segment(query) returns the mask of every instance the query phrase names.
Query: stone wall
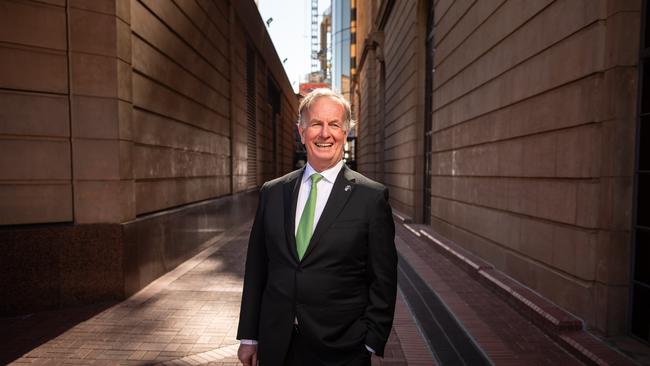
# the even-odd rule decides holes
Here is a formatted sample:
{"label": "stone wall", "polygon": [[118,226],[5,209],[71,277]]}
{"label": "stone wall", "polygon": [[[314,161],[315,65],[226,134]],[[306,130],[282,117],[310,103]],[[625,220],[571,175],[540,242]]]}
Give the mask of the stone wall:
{"label": "stone wall", "polygon": [[[421,152],[424,107],[423,86],[423,63],[424,37],[417,30],[422,27],[423,14],[418,11],[418,3],[414,1],[398,2],[393,6],[391,1],[370,1],[358,3],[358,27],[357,38],[360,43],[358,58],[359,62],[357,82],[358,104],[359,133],[358,158],[359,169],[370,177],[382,181],[390,190],[392,205],[399,210],[415,217],[421,214],[416,201],[422,199],[422,189]],[[383,20],[379,16],[388,12],[390,16]],[[373,18],[363,19],[368,14],[374,14]]]}
{"label": "stone wall", "polygon": [[[43,1],[12,0],[3,2],[2,22],[0,90],[1,119],[0,138],[3,154],[0,160],[0,225],[57,222],[94,223],[116,223],[128,221],[140,215],[254,188],[273,176],[290,169],[296,104],[292,90],[254,5],[227,2],[189,1],[114,0],[100,3],[92,1]],[[246,176],[245,121],[245,52],[248,44],[256,51],[257,126],[260,174],[253,186],[241,185],[241,179]],[[281,139],[272,147],[272,114],[269,108],[268,80],[275,84],[281,106],[276,123]]]}
{"label": "stone wall", "polygon": [[[588,326],[609,334],[621,334],[626,326],[633,182],[637,72],[641,1],[455,1],[441,0],[434,3],[434,53],[433,94],[424,96],[420,73],[424,47],[426,1],[364,1],[369,8],[378,3],[379,10],[364,24],[372,24],[370,32],[358,40],[369,51],[381,48],[386,71],[383,151],[383,181],[391,188],[392,206],[419,221],[422,203],[417,185],[423,173],[422,159],[425,153],[419,141],[425,129],[418,127],[425,117],[417,107],[427,98],[433,98],[431,226],[439,233],[451,239],[543,295],[583,318]],[[358,94],[360,126],[377,126],[379,119],[370,112],[380,91],[372,83],[374,71],[367,60],[355,85]],[[371,130],[359,137],[360,167],[372,175],[381,169],[371,166],[378,156],[370,153],[377,142]],[[373,32],[383,36],[383,43],[377,42]]]}
{"label": "stone wall", "polygon": [[628,285],[634,137],[640,2],[592,1],[551,1],[528,3],[508,1],[472,5],[468,2],[439,3],[435,10],[437,16],[434,84],[433,141],[434,176],[432,183],[432,221],[435,229],[488,260],[507,273],[583,318],[588,325],[608,333],[622,333],[625,328]]}
{"label": "stone wall", "polygon": [[226,2],[211,3],[203,8],[197,2],[145,1],[132,4],[133,42],[133,93],[134,97],[133,126],[135,140],[133,166],[134,173],[136,210],[138,215],[230,193],[230,113],[229,10]]}
{"label": "stone wall", "polygon": [[68,98],[69,71],[65,7],[23,2],[4,2],[0,14],[0,70],[0,150],[0,176],[3,182],[0,186],[0,221],[5,224],[14,224],[30,222],[46,222],[69,221],[73,219],[73,199],[71,179],[72,175],[70,104]]}
{"label": "stone wall", "polygon": [[[292,170],[297,100],[261,18],[253,1],[158,0],[41,0],[8,0],[0,2],[0,223],[0,243],[4,259],[11,258],[13,273],[2,280],[16,282],[12,290],[3,291],[0,297],[12,299],[11,309],[30,308],[29,299],[14,291],[23,285],[22,295],[36,290],[39,282],[60,296],[46,303],[60,305],[130,295],[199,250],[205,240],[190,231],[210,229],[192,224],[187,227],[188,217],[210,216],[211,208],[196,210],[196,204],[212,204],[217,198],[254,190],[267,180]],[[92,268],[84,264],[103,260],[107,286],[90,281]],[[254,66],[254,95],[248,95],[246,62]],[[41,276],[32,267],[35,258],[55,252],[55,258],[39,262]],[[93,249],[95,255],[86,257],[74,254],[75,245]],[[61,287],[60,277],[48,274],[66,272],[75,284]],[[116,240],[84,235],[85,231],[102,232]],[[58,231],[60,238],[33,245],[40,237],[53,238]],[[159,223],[164,222],[171,229],[158,236]],[[158,243],[147,239],[148,234],[157,235]],[[252,108],[256,111],[249,122],[247,113]],[[129,233],[114,234],[116,227]]]}

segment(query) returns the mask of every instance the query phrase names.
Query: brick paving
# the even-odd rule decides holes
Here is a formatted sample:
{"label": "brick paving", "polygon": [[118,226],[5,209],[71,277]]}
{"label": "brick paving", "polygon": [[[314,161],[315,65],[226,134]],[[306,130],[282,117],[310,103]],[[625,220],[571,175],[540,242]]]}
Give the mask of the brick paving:
{"label": "brick paving", "polygon": [[397,225],[398,236],[396,244],[401,254],[413,267],[449,308],[461,324],[495,365],[581,365],[583,364],[560,347],[530,322],[524,318],[505,302],[447,258],[439,253],[424,241],[417,238],[401,225]]}
{"label": "brick paving", "polygon": [[[13,364],[57,364],[105,365],[145,365],[197,355],[212,351],[220,355],[218,362],[208,361],[216,365],[237,365],[236,353],[231,352],[232,346],[239,343],[234,339],[241,295],[242,255],[245,249],[250,223],[246,223],[220,235],[212,246],[159,279],[132,297],[72,326],[58,335],[27,352]],[[3,324],[15,329],[14,334],[22,331],[22,338],[29,338],[29,333],[38,334],[38,324],[23,324],[14,318],[10,324]],[[57,312],[49,312],[51,327],[56,323]]]}
{"label": "brick paving", "polygon": [[[0,319],[1,334],[0,347],[1,363],[40,365],[207,365],[222,366],[239,364],[236,355],[238,342],[235,338],[241,295],[245,253],[251,221],[223,233],[215,239],[212,246],[157,280],[124,302],[103,304],[81,308],[52,311],[19,318]],[[434,365],[433,361],[402,298],[397,303],[395,323],[383,359],[373,358],[373,366]],[[407,339],[409,344],[402,346],[401,339]]]}
{"label": "brick paving", "polygon": [[[47,365],[239,365],[236,355],[238,343],[235,337],[240,302],[245,253],[251,221],[247,221],[218,235],[209,247],[125,301],[45,312],[22,317],[0,320],[0,363]],[[455,263],[431,247],[431,243],[417,237],[404,226],[398,224],[396,244],[400,253],[436,293],[495,365],[582,365],[580,361],[568,353],[487,287],[483,285]],[[372,366],[421,366],[436,365],[435,359],[417,326],[410,309],[399,292],[394,325],[383,359],[372,357]]]}

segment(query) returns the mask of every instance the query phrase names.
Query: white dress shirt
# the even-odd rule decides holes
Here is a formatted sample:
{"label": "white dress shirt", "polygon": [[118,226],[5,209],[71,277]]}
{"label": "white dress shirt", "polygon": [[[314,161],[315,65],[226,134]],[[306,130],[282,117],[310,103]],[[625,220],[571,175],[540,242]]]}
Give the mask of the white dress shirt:
{"label": "white dress shirt", "polygon": [[294,236],[297,232],[300,220],[306,203],[309,197],[311,189],[311,175],[315,173],[321,174],[323,177],[317,184],[317,195],[314,216],[314,220],[312,230],[312,234],[315,229],[332,190],[335,180],[343,166],[343,162],[342,160],[331,168],[318,173],[308,162],[302,177],[297,200],[295,220]]}

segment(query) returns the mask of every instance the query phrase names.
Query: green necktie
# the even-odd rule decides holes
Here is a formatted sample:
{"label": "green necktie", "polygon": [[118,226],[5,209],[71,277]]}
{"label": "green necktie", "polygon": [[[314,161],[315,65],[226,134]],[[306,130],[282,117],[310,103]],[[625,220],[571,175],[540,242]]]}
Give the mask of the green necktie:
{"label": "green necktie", "polygon": [[311,188],[309,196],[301,216],[296,236],[297,253],[300,260],[302,260],[310,241],[313,231],[314,221],[314,217],[317,195],[317,183],[324,177],[317,173],[311,174]]}

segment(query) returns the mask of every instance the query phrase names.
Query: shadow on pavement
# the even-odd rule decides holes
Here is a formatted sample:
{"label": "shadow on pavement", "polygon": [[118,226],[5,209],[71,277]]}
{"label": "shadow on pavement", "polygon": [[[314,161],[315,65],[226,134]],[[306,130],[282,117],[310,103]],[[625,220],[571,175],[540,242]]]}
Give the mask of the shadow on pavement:
{"label": "shadow on pavement", "polygon": [[70,308],[46,311],[8,318],[0,318],[0,364],[8,364],[39,346],[55,338],[70,329],[104,311],[118,302],[104,302],[101,303]]}

